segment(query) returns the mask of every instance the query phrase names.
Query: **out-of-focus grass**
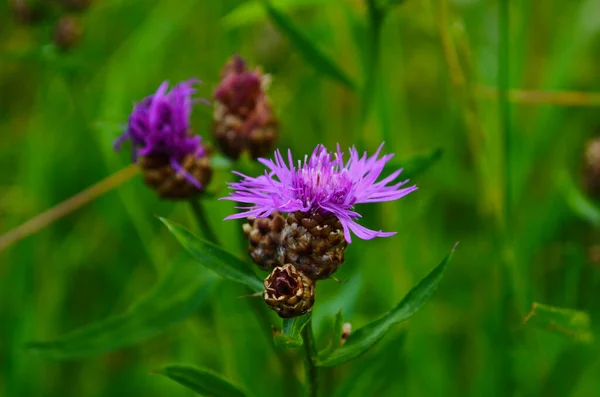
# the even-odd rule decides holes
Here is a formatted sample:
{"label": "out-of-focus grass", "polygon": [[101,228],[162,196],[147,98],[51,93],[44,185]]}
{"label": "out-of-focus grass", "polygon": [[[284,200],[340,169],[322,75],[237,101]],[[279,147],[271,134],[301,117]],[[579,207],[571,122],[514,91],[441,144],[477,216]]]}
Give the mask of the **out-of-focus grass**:
{"label": "out-of-focus grass", "polygon": [[[281,148],[292,147],[296,154],[310,152],[317,143],[351,145],[358,131],[365,149],[373,150],[386,138],[385,150],[403,158],[441,146],[444,157],[416,181],[420,190],[397,202],[365,208],[365,224],[399,232],[392,238],[353,242],[338,276],[349,283],[321,282],[315,311],[317,332],[322,335],[341,305],[347,319],[358,327],[388,311],[460,239],[461,244],[440,288],[430,304],[406,325],[406,336],[398,328],[363,358],[324,373],[326,387],[334,395],[506,395],[503,372],[514,381],[514,395],[572,391],[577,397],[599,394],[598,362],[558,336],[530,330],[500,314],[504,298],[502,264],[508,254],[516,274],[518,293],[529,306],[533,301],[588,311],[594,324],[599,320],[600,267],[587,254],[599,234],[572,214],[559,190],[562,169],[577,177],[584,142],[599,130],[599,107],[573,107],[515,102],[512,106],[512,246],[507,249],[497,236],[504,192],[504,158],[496,99],[481,96],[480,85],[497,88],[498,1],[409,0],[389,13],[382,26],[380,73],[367,119],[361,124],[360,95],[323,77],[308,64],[263,16],[237,26],[221,22],[241,1],[97,1],[82,18],[86,31],[82,44],[68,54],[55,53],[50,45],[48,27],[24,27],[13,22],[6,1],[0,5],[0,168],[0,228],[1,234],[128,164],[128,153],[114,154],[111,146],[134,101],[148,94],[165,78],[173,82],[195,75],[205,81],[200,93],[208,98],[217,81],[219,68],[234,51],[273,74],[272,99],[281,121]],[[223,282],[191,318],[136,346],[108,354],[65,362],[47,360],[22,349],[27,341],[51,339],[79,327],[122,312],[150,289],[181,249],[154,215],[166,216],[194,228],[187,206],[159,201],[136,178],[0,254],[0,396],[190,396],[183,388],[148,372],[170,362],[184,362],[211,368],[258,395],[284,395],[283,373],[270,342],[243,299],[244,289]],[[524,0],[510,6],[510,88],[525,90],[600,92],[600,70],[597,49],[600,44],[600,4],[595,0],[548,2]],[[362,82],[365,60],[366,7],[360,1],[341,1],[282,8],[356,80]],[[238,251],[237,222],[222,222],[232,203],[209,201],[210,219],[229,249]],[[457,89],[442,42],[443,33],[452,40],[466,82]],[[211,110],[198,106],[192,118],[197,131],[210,141]],[[220,170],[213,184],[223,195],[229,175]],[[508,367],[500,367],[499,356],[508,356]],[[439,16],[446,3],[445,26]]]}

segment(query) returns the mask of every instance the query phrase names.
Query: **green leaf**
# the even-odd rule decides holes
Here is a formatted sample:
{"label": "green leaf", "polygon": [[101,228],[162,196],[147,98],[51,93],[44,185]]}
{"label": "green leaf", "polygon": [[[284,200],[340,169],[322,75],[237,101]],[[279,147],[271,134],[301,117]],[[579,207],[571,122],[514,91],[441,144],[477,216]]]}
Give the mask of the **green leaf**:
{"label": "green leaf", "polygon": [[[236,7],[221,19],[222,26],[227,29],[232,29],[255,23],[261,22],[269,16],[260,1],[247,1]],[[281,10],[290,11],[297,8],[312,6],[322,6],[327,3],[334,3],[340,0],[271,0],[271,4]]]}
{"label": "green leaf", "polygon": [[273,338],[275,346],[283,348],[293,348],[303,346],[303,341],[301,335],[302,330],[308,323],[311,317],[311,312],[301,316],[283,320],[282,331],[274,330],[273,334]]}
{"label": "green leaf", "polygon": [[319,353],[319,357],[324,358],[328,357],[331,353],[339,347],[341,339],[343,332],[343,326],[344,322],[342,310],[340,310],[335,317],[332,336],[328,346]]}
{"label": "green leaf", "polygon": [[269,16],[272,21],[284,35],[286,35],[292,44],[306,60],[318,71],[337,81],[351,89],[355,89],[355,84],[335,62],[331,57],[314,44],[314,40],[305,35],[300,28],[295,25],[291,19],[267,2],[264,2],[264,6]]}
{"label": "green leaf", "polygon": [[600,227],[600,208],[580,191],[566,171],[562,171],[560,174],[560,187],[564,197],[568,205],[574,213],[578,215],[581,219],[586,221],[596,227]]}
{"label": "green leaf", "polygon": [[391,311],[381,318],[359,329],[351,335],[343,346],[335,350],[328,357],[319,357],[317,360],[317,366],[327,367],[336,366],[351,360],[361,355],[378,342],[384,336],[391,326],[407,320],[426,304],[437,289],[442,279],[445,269],[453,254],[456,244],[452,250],[434,270],[406,295],[404,299]]}
{"label": "green leaf", "polygon": [[209,370],[186,365],[169,365],[155,372],[169,378],[184,386],[200,395],[218,397],[245,397],[246,393],[219,375]]}
{"label": "green leaf", "polygon": [[525,318],[523,323],[533,327],[543,329],[569,337],[575,341],[588,343],[593,341],[590,318],[587,312],[550,306],[534,302],[531,310]]}
{"label": "green leaf", "polygon": [[384,174],[389,174],[401,168],[404,169],[400,177],[412,180],[421,174],[442,157],[443,151],[441,148],[436,148],[426,153],[420,154],[401,160],[392,161],[387,164],[384,169]]}
{"label": "green leaf", "polygon": [[205,270],[192,260],[174,260],[169,271],[149,295],[133,306],[123,314],[82,328],[53,341],[45,342],[34,342],[27,345],[30,350],[45,356],[58,359],[76,358],[103,353],[133,344],[161,332],[171,325],[183,319],[196,310],[200,304],[205,301],[216,280],[212,275],[207,276]]}
{"label": "green leaf", "polygon": [[159,218],[167,227],[185,249],[202,265],[228,280],[236,282],[245,285],[255,292],[262,292],[264,288],[262,282],[244,261],[225,251],[213,244],[205,240],[198,238],[185,228],[166,219]]}

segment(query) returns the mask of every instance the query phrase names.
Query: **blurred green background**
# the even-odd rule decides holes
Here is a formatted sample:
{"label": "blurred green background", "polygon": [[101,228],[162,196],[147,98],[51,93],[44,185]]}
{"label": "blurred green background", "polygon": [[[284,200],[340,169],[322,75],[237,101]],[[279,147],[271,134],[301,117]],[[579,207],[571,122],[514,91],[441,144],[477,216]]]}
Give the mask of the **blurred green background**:
{"label": "blurred green background", "polygon": [[[389,9],[382,24],[380,59],[373,88],[361,95],[319,72],[274,26],[258,2],[191,0],[97,0],[79,16],[84,32],[80,42],[67,52],[56,49],[51,34],[57,15],[31,26],[16,22],[10,2],[0,3],[0,230],[2,234],[129,164],[129,152],[113,153],[112,141],[119,135],[134,102],[153,92],[163,80],[175,82],[195,76],[203,80],[199,95],[209,98],[218,81],[218,70],[234,52],[272,76],[271,99],[281,123],[280,149],[291,147],[297,155],[311,152],[317,143],[374,151],[381,141],[400,160],[441,148],[442,158],[414,180],[420,190],[399,201],[361,208],[366,226],[399,231],[395,237],[365,241],[355,239],[337,276],[349,283],[319,282],[313,325],[322,343],[339,307],[356,329],[388,311],[460,241],[441,286],[430,303],[406,324],[395,327],[376,347],[355,361],[323,372],[324,395],[342,396],[551,395],[600,396],[598,347],[522,324],[533,301],[587,311],[595,322],[600,314],[600,264],[597,253],[598,232],[573,209],[581,177],[584,146],[600,129],[600,78],[600,4],[599,0],[510,1],[508,65],[511,93],[509,150],[497,105],[500,0],[410,0]],[[290,350],[279,360],[268,331],[254,317],[244,289],[198,270],[155,215],[197,228],[187,204],[159,201],[138,176],[0,253],[0,396],[191,396],[191,391],[150,372],[168,363],[188,363],[213,369],[257,396],[290,395],[301,386],[287,376],[290,371],[303,381],[301,351]],[[26,342],[52,340],[68,332],[125,312],[172,269],[180,279],[198,282],[192,314],[156,334],[117,350],[58,361],[26,350]],[[359,0],[291,0],[273,2],[362,87],[372,58],[366,5]],[[238,223],[221,221],[232,212],[232,203],[205,199],[211,221],[227,248],[243,257]],[[212,109],[198,105],[191,120],[196,132],[211,141]],[[219,197],[227,194],[228,169],[218,170],[211,188]],[[124,330],[121,336],[132,336],[138,324]],[[268,313],[273,324],[280,324],[275,315]]]}

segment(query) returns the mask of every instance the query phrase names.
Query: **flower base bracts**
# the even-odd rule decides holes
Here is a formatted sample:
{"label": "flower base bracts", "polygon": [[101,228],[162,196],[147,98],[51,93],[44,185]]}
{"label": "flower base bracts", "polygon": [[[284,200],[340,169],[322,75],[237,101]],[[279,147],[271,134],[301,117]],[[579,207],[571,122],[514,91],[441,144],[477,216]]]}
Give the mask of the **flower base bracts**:
{"label": "flower base bracts", "polygon": [[248,223],[243,225],[243,231],[249,241],[248,252],[254,263],[258,265],[262,270],[269,271],[278,266],[277,256],[281,241],[281,233],[286,223],[285,218],[277,211],[266,218],[248,218]]}
{"label": "flower base bracts", "polygon": [[287,264],[282,267],[276,267],[264,281],[265,290],[263,296],[267,304],[282,318],[288,318],[300,316],[312,310],[315,295],[314,290],[314,283],[307,276],[290,264]]}
{"label": "flower base bracts", "polygon": [[[175,170],[170,162],[168,157],[163,155],[143,156],[139,158],[139,164],[142,170],[144,182],[155,191],[159,197],[169,199],[185,199],[193,197],[202,192],[204,187],[209,183],[212,176],[212,170],[210,164],[210,157],[206,155],[197,158],[194,154],[189,154],[180,161],[181,170]],[[197,181],[197,184],[192,184],[189,179]]]}
{"label": "flower base bracts", "polygon": [[298,211],[288,215],[286,225],[282,233],[281,245],[278,251],[278,263],[290,263],[313,280],[325,279],[335,273],[344,261],[344,253],[347,246],[342,226],[338,218],[333,215],[321,215],[317,214],[309,215]]}

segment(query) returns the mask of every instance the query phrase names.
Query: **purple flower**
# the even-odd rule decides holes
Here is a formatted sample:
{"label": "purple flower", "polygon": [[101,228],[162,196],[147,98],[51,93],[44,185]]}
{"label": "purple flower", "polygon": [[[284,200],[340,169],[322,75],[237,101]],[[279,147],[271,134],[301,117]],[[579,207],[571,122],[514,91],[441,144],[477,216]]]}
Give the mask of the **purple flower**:
{"label": "purple flower", "polygon": [[138,156],[166,156],[174,169],[196,187],[202,188],[198,181],[186,172],[179,163],[185,156],[192,154],[197,157],[202,157],[207,153],[202,145],[200,136],[191,134],[189,121],[193,104],[198,101],[191,98],[196,91],[192,86],[200,81],[195,78],[179,83],[168,92],[169,83],[166,81],[161,84],[156,92],[135,105],[129,119],[126,131],[114,143],[115,150],[119,150],[122,143],[127,140],[132,140],[133,161],[136,162]]}
{"label": "purple flower", "polygon": [[386,163],[392,158],[393,154],[383,156],[379,158],[383,143],[374,155],[368,158],[365,152],[361,158],[355,147],[351,148],[349,160],[345,164],[338,144],[336,152],[329,153],[323,145],[317,146],[310,157],[305,156],[304,161],[298,161],[296,168],[291,153],[288,149],[287,165],[279,150],[275,152],[275,160],[258,159],[270,170],[263,175],[255,178],[235,172],[243,178],[240,182],[230,183],[230,188],[235,191],[225,199],[254,205],[240,208],[247,211],[229,216],[225,219],[250,217],[265,218],[275,211],[288,212],[300,211],[306,213],[334,214],[342,224],[346,241],[351,242],[350,230],[361,239],[390,236],[396,233],[369,230],[354,221],[362,216],[353,209],[355,204],[396,200],[416,190],[416,186],[401,188],[408,180],[389,185],[401,174],[401,169],[378,181]]}

